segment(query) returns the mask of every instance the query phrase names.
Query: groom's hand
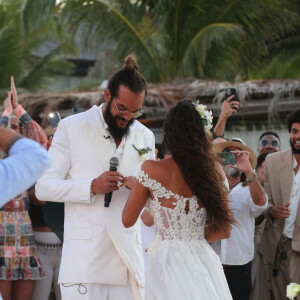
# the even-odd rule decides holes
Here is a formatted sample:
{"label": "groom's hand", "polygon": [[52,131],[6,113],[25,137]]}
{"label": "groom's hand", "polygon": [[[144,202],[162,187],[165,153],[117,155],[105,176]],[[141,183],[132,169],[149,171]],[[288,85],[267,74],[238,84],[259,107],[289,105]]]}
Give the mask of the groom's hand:
{"label": "groom's hand", "polygon": [[92,188],[93,195],[94,194],[105,194],[110,192],[119,190],[118,183],[121,182],[121,184],[124,180],[124,176],[120,173],[116,171],[106,171],[103,173],[93,181]]}

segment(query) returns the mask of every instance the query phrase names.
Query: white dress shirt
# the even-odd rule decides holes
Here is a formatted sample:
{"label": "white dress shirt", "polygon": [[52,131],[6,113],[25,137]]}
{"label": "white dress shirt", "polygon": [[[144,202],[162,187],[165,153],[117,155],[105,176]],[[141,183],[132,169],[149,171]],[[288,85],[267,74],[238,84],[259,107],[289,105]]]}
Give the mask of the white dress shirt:
{"label": "white dress shirt", "polygon": [[268,203],[266,194],[266,201],[263,206],[259,206],[254,203],[250,195],[249,186],[243,186],[241,182],[230,191],[229,195],[230,207],[238,224],[232,226],[230,238],[217,241],[211,244],[212,247],[219,256],[223,265],[244,265],[253,259],[254,253],[254,240],[255,218],[259,216],[267,207]]}
{"label": "white dress shirt", "polygon": [[[291,211],[291,213],[289,217],[285,219],[285,223],[284,228],[283,235],[288,238],[293,238],[293,235],[295,224],[297,213],[300,195],[300,174],[299,169],[296,175],[293,170],[293,176],[290,194],[290,201],[289,199],[290,204],[289,208]],[[293,157],[293,168],[294,170],[297,166],[297,162],[294,156]]]}

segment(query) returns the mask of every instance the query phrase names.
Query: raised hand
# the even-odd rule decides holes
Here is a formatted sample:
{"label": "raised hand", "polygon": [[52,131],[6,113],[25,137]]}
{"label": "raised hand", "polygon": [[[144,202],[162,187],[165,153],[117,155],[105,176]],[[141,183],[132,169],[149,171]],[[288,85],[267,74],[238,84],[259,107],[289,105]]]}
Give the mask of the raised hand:
{"label": "raised hand", "polygon": [[221,108],[221,115],[219,116],[226,118],[224,119],[228,119],[232,114],[232,113],[236,112],[239,106],[239,102],[237,101],[231,101],[235,96],[234,94],[227,99],[223,101]]}
{"label": "raised hand", "polygon": [[12,105],[13,109],[17,108],[19,104],[18,101],[17,96],[17,92],[14,81],[14,77],[12,75],[11,77],[11,95]]}
{"label": "raised hand", "polygon": [[247,151],[233,150],[230,152],[236,155],[236,163],[235,167],[246,174],[248,173],[246,172],[252,172],[252,170],[249,158],[249,152]]}
{"label": "raised hand", "polygon": [[92,192],[95,194],[105,194],[110,192],[119,190],[118,183],[119,182],[123,183],[124,179],[124,176],[120,173],[116,171],[105,171],[105,172],[95,179],[92,186]]}
{"label": "raised hand", "polygon": [[283,205],[275,206],[270,209],[270,213],[274,218],[282,220],[288,218],[291,214],[291,210],[289,208],[290,202],[286,203],[288,204]]}
{"label": "raised hand", "polygon": [[11,92],[8,92],[8,97],[4,100],[3,105],[4,103],[4,109],[11,113],[13,109],[12,106],[11,96]]}

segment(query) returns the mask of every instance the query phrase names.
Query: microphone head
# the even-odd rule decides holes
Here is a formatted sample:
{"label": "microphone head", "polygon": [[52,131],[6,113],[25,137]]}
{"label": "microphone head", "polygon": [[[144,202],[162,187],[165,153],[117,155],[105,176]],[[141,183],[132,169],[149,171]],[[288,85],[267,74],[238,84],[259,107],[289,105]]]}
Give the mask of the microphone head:
{"label": "microphone head", "polygon": [[119,161],[117,157],[111,157],[110,162],[109,160],[110,167],[112,167],[117,168],[119,164]]}

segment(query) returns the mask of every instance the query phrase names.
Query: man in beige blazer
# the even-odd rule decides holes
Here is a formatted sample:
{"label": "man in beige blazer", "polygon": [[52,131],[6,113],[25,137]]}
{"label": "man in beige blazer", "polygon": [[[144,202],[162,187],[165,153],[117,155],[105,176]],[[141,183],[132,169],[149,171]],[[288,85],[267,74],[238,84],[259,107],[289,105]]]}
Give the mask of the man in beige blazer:
{"label": "man in beige blazer", "polygon": [[[48,201],[65,202],[64,242],[58,283],[61,285],[62,300],[94,300],[98,299],[115,300],[124,300],[143,299],[144,279],[143,258],[140,235],[140,223],[126,230],[123,225],[121,219],[122,211],[130,192],[127,188],[122,186],[123,179],[128,176],[135,176],[139,170],[142,159],[138,150],[144,149],[144,157],[154,159],[155,151],[155,144],[153,132],[134,119],[140,115],[146,92],[146,85],[144,79],[138,72],[135,60],[131,57],[126,57],[124,68],[114,74],[109,81],[105,94],[106,103],[99,106],[94,106],[88,111],[63,119],[60,123],[54,137],[49,152],[52,158],[52,164],[49,170],[38,182],[36,186],[36,195],[38,199]],[[118,157],[119,165],[117,171],[108,171],[110,167],[109,162],[111,157]],[[105,194],[112,191],[112,199],[109,207],[104,207]]]}
{"label": "man in beige blazer", "polygon": [[290,140],[291,150],[281,151],[267,156],[265,164],[265,173],[264,186],[269,198],[269,206],[266,212],[267,221],[263,234],[259,253],[263,254],[266,276],[269,280],[272,295],[275,300],[279,300],[286,299],[286,286],[291,282],[300,283],[300,207],[299,203],[300,193],[300,174],[299,170],[300,158],[300,108],[290,114],[287,119],[287,123],[290,134]]}

